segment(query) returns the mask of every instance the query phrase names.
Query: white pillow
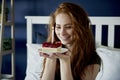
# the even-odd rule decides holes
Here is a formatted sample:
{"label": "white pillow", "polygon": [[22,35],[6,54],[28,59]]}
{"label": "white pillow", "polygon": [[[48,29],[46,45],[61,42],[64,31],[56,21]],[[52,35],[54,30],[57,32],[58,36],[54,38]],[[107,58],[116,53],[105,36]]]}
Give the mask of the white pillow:
{"label": "white pillow", "polygon": [[40,80],[40,76],[42,71],[43,63],[43,57],[40,57],[38,50],[41,46],[40,44],[27,44],[27,64],[26,73],[25,80]]}
{"label": "white pillow", "polygon": [[120,49],[111,48],[105,47],[102,46],[102,47],[97,48],[96,50],[98,54],[101,58],[103,62],[103,64],[101,68],[101,70],[98,75],[96,79],[97,80],[120,80]]}
{"label": "white pillow", "polygon": [[[120,80],[120,63],[119,65],[120,59],[120,49],[111,49],[107,47],[100,47],[96,49],[96,50],[98,54],[101,58],[103,61],[103,69],[101,66],[101,70],[96,78],[96,80]],[[25,80],[38,80],[40,79],[41,71],[42,71],[43,57],[40,57],[38,51],[38,49],[42,46],[39,44],[27,44],[27,64],[26,75]]]}

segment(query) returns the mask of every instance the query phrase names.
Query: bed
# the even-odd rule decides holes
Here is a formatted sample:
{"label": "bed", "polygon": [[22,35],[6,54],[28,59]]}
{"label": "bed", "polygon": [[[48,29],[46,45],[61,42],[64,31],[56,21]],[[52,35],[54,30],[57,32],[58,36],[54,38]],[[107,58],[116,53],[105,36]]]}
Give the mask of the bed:
{"label": "bed", "polygon": [[[119,77],[120,71],[120,63],[119,65],[120,59],[120,38],[119,33],[117,33],[114,31],[120,32],[120,17],[103,17],[91,16],[88,18],[90,18],[92,25],[90,26],[95,26],[94,30],[96,45],[96,51],[103,61],[103,67],[101,67],[101,71],[99,73],[96,78],[96,80],[120,80],[120,75]],[[27,62],[26,75],[25,80],[38,80],[40,79],[40,75],[42,70],[42,64],[43,58],[39,56],[38,49],[39,49],[41,45],[39,44],[33,43],[32,39],[33,37],[33,24],[48,24],[49,18],[49,16],[25,16],[25,18],[27,21],[27,45]],[[107,41],[106,45],[103,45],[103,43],[104,39],[102,39],[104,35],[103,28],[103,26],[107,26]],[[118,47],[115,47],[115,44],[117,44]],[[117,34],[117,38],[116,40],[116,36]],[[119,41],[116,41],[117,39]],[[116,29],[117,27],[117,31]],[[116,43],[114,42],[118,42]]]}

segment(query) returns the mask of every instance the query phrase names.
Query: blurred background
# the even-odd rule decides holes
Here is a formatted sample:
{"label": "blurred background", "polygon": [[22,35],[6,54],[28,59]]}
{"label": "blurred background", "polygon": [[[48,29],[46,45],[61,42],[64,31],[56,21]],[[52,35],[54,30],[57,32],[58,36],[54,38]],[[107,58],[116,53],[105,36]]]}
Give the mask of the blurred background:
{"label": "blurred background", "polygon": [[[25,75],[26,67],[27,54],[26,47],[26,21],[25,16],[49,16],[56,8],[60,3],[65,2],[71,2],[76,3],[80,5],[85,9],[89,16],[111,16],[115,17],[119,16],[120,18],[120,0],[14,0],[14,5],[15,5],[14,9],[15,13],[15,66],[16,80],[24,80],[26,73]],[[35,34],[33,40],[35,42],[40,43],[44,41],[46,39],[47,35],[46,27],[38,27],[42,25],[34,25],[32,26],[36,26],[33,31],[34,31]],[[3,62],[2,67],[3,65],[2,72],[5,73],[10,73],[11,69],[10,71],[10,56],[8,55],[3,58]],[[119,36],[120,33],[120,28],[117,28],[116,31]],[[117,37],[116,42],[120,41],[120,37]],[[6,1],[8,5],[10,4],[10,0],[6,0]],[[120,43],[116,43],[116,46],[119,47],[120,47]],[[6,31],[6,36],[7,34],[8,30],[7,28]],[[105,31],[106,33],[106,28],[103,32]],[[105,44],[107,43],[102,43]],[[39,39],[40,38],[42,39]]]}

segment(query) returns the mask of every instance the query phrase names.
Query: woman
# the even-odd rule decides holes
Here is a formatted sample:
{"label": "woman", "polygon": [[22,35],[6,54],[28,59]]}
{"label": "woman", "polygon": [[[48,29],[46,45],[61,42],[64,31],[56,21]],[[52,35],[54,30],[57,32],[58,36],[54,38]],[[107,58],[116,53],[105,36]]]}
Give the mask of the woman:
{"label": "woman", "polygon": [[60,5],[56,10],[51,16],[49,26],[49,36],[47,41],[50,42],[51,42],[52,36],[52,27],[54,26],[55,31],[54,42],[59,41],[63,44],[64,47],[68,49],[68,51],[63,54],[59,53],[55,53],[51,55],[48,55],[45,53],[40,52],[40,56],[45,57],[44,64],[44,68],[41,76],[41,80],[95,80],[96,77],[100,69],[101,58],[100,60],[100,58],[95,51],[95,44],[94,40],[90,27],[90,21],[87,14],[86,13],[80,6],[72,3],[66,2],[65,2],[61,4]]}

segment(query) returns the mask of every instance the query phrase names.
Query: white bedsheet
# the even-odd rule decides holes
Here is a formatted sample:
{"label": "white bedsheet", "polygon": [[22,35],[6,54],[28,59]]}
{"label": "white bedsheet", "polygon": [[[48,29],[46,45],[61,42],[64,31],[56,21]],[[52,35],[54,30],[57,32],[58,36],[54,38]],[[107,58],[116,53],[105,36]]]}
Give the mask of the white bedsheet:
{"label": "white bedsheet", "polygon": [[[102,58],[103,62],[103,69],[101,66],[101,70],[96,78],[96,80],[120,80],[120,75],[119,77],[120,73],[120,62],[119,64],[120,60],[120,49],[110,49],[106,47],[100,47],[96,49],[97,52],[100,57]],[[27,64],[26,75],[25,80],[40,80],[41,70],[42,72],[42,66],[43,58],[39,56],[38,49],[42,46],[39,44],[27,44],[27,50],[28,48],[27,57]]]}

